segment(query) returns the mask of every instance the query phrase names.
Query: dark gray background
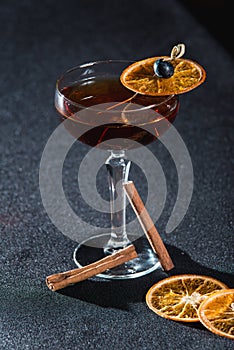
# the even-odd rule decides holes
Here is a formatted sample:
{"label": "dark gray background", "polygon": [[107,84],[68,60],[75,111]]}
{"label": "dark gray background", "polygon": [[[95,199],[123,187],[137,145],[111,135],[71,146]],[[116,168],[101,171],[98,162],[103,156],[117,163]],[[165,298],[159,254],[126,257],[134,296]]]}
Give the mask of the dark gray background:
{"label": "dark gray background", "polygon": [[[179,1],[106,1],[58,1],[53,0],[35,1],[2,0],[0,6],[0,59],[1,177],[0,188],[1,192],[0,211],[1,238],[0,339],[0,348],[9,350],[24,349],[137,349],[141,350],[162,349],[213,349],[231,349],[231,340],[214,335],[199,324],[185,324],[173,322],[159,317],[147,308],[145,301],[145,293],[158,279],[156,273],[131,281],[102,281],[95,279],[86,281],[57,293],[50,292],[45,283],[45,276],[75,267],[71,257],[76,244],[57,230],[48,217],[42,205],[38,181],[40,158],[48,138],[59,123],[59,119],[53,104],[55,81],[64,70],[80,63],[101,59],[141,59],[155,55],[168,54],[172,46],[180,42],[186,44],[186,57],[196,60],[206,68],[207,81],[197,89],[182,96],[179,115],[174,124],[186,144],[191,156],[194,169],[194,192],[188,212],[178,228],[173,233],[165,234],[165,224],[173,207],[177,192],[176,172],[169,156],[157,142],[149,146],[164,166],[169,194],[164,211],[157,224],[177,268],[171,273],[201,273],[216,277],[233,288],[233,244],[232,215],[233,199],[232,190],[233,168],[233,122],[234,64],[231,50],[212,29],[221,25],[214,26],[212,6],[208,9],[207,22],[195,18],[192,12]],[[69,200],[77,206],[78,193],[76,179],[79,163],[88,150],[86,146],[77,143],[66,164],[64,182]],[[101,226],[107,222],[108,218],[90,210],[91,219]],[[137,183],[141,192],[144,178],[140,178]],[[105,191],[106,183],[102,181],[99,189]],[[225,12],[220,11],[220,21]],[[202,3],[198,2],[203,14]],[[82,206],[77,209],[85,212]]]}

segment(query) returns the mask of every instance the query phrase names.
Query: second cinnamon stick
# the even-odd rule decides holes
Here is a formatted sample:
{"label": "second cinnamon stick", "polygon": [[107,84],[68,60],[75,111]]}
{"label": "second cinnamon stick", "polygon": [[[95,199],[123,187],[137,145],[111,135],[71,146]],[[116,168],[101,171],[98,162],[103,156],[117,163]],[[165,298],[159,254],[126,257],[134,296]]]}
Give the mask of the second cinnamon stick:
{"label": "second cinnamon stick", "polygon": [[142,201],[134,184],[132,181],[129,181],[125,183],[124,182],[123,186],[126,192],[128,198],[131,204],[133,209],[135,212],[140,223],[153,250],[156,254],[164,270],[167,271],[171,270],[174,266],[174,265],[164,244],[153,222],[144,205],[143,201]]}
{"label": "second cinnamon stick", "polygon": [[108,269],[118,266],[124,263],[137,257],[137,254],[134,246],[131,244],[125,248],[121,249],[115,253],[83,267],[51,275],[46,278],[46,284],[50,290],[55,291],[66,287],[72,284],[77,283],[84,280],[101,273]]}

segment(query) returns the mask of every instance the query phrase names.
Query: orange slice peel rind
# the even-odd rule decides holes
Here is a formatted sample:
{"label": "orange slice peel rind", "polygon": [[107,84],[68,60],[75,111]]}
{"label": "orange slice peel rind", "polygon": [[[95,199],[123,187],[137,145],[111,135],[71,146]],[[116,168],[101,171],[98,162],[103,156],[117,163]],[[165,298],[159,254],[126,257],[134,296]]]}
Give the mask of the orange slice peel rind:
{"label": "orange slice peel rind", "polygon": [[[194,61],[189,59],[181,58],[185,51],[183,44],[179,44],[173,48],[171,52],[171,56],[160,56],[148,58],[135,62],[126,68],[122,73],[120,77],[121,83],[127,88],[133,91],[144,95],[157,96],[161,96],[185,93],[194,89],[203,83],[206,78],[206,71],[201,65]],[[154,63],[161,58],[166,61],[170,61],[174,68],[174,74],[168,79],[158,77],[155,73],[154,68]]]}
{"label": "orange slice peel rind", "polygon": [[200,322],[209,330],[214,333],[218,335],[226,337],[234,340],[234,289],[225,289],[217,292],[212,295],[201,303],[198,310],[198,314]]}
{"label": "orange slice peel rind", "polygon": [[199,322],[198,309],[202,301],[207,298],[215,292],[219,290],[228,288],[224,283],[211,277],[200,275],[185,274],[183,275],[178,275],[169,277],[162,280],[153,285],[148,291],[146,295],[146,302],[148,307],[157,314],[162,317],[176,321],[187,322]]}

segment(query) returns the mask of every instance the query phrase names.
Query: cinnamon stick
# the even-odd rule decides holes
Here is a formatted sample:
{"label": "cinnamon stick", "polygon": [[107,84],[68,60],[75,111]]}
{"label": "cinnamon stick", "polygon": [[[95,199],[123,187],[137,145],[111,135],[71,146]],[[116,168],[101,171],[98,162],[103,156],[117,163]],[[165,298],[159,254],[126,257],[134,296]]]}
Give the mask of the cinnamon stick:
{"label": "cinnamon stick", "polygon": [[78,268],[60,273],[54,274],[46,277],[46,284],[50,290],[55,291],[66,287],[72,284],[74,284],[84,280],[101,273],[108,269],[115,267],[137,257],[137,253],[136,253],[134,245],[131,244],[125,248],[121,249],[115,253],[106,257],[95,262],[80,268]]}
{"label": "cinnamon stick", "polygon": [[133,182],[129,181],[125,183],[124,182],[123,186],[126,192],[128,198],[132,207],[135,212],[140,223],[153,250],[156,254],[164,270],[167,271],[171,270],[174,266],[174,265],[164,244],[154,224],[143,203]]}

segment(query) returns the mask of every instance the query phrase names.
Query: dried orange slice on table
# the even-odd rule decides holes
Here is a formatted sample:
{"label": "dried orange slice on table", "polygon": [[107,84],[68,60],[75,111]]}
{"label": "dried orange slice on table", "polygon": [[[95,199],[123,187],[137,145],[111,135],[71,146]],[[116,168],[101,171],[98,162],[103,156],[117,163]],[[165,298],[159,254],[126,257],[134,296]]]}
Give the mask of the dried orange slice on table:
{"label": "dried orange slice on table", "polygon": [[188,322],[199,322],[198,309],[202,301],[209,297],[213,293],[219,290],[228,288],[224,283],[211,277],[207,276],[188,274],[178,275],[166,278],[153,285],[146,294],[146,302],[149,308],[157,314],[165,318],[177,321]]}
{"label": "dried orange slice on table", "polygon": [[227,289],[215,293],[208,298],[202,302],[198,310],[198,314],[200,322],[213,333],[229,338],[234,339],[234,289]]}
{"label": "dried orange slice on table", "polygon": [[171,56],[151,57],[134,63],[125,69],[120,76],[120,80],[125,87],[133,91],[144,95],[157,96],[162,96],[174,94],[181,94],[196,88],[205,81],[206,76],[206,72],[202,66],[196,62],[192,60],[181,58],[185,51],[185,47],[183,43],[176,46],[174,46],[171,52]]}

